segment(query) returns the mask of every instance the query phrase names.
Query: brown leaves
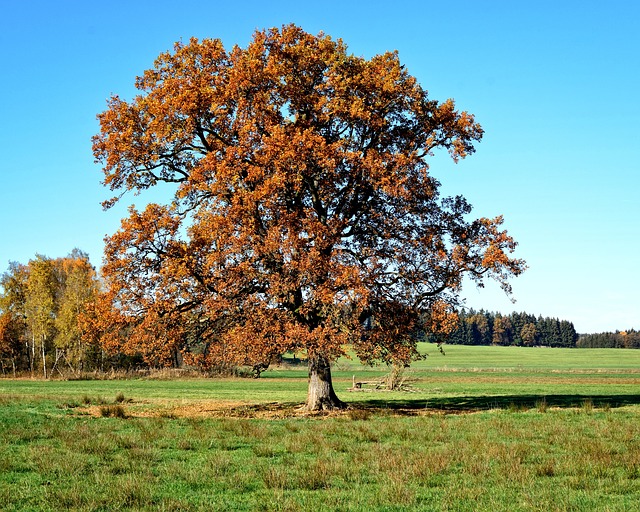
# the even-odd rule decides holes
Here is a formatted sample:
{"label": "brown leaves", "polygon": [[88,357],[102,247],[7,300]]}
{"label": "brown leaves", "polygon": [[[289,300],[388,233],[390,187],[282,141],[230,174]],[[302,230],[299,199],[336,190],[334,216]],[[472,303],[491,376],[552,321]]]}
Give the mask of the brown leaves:
{"label": "brown leaves", "polygon": [[101,131],[94,139],[94,155],[104,164],[105,184],[117,192],[139,191],[162,182],[175,185],[174,194],[164,205],[151,205],[142,212],[132,209],[119,231],[107,239],[104,273],[111,294],[106,302],[120,312],[105,316],[122,325],[120,332],[130,333],[128,342],[146,354],[165,354],[164,344],[207,366],[217,360],[263,362],[290,348],[331,357],[341,354],[343,343],[354,342],[361,358],[406,361],[415,356],[413,334],[419,312],[431,311],[433,329],[447,332],[449,308],[456,303],[463,274],[469,274],[480,285],[485,277],[493,277],[506,287],[507,279],[521,272],[525,263],[509,258],[516,242],[498,229],[501,219],[468,221],[470,206],[461,198],[439,199],[438,182],[429,175],[426,159],[436,148],[444,148],[455,161],[472,153],[483,132],[470,113],[456,111],[453,101],[435,102],[400,63],[397,51],[366,59],[348,54],[345,44],[322,34],[315,36],[292,25],[255,33],[248,47],[226,51],[219,40],[191,40],[162,55],[135,83],[143,93],[128,103],[114,96],[100,117]]}

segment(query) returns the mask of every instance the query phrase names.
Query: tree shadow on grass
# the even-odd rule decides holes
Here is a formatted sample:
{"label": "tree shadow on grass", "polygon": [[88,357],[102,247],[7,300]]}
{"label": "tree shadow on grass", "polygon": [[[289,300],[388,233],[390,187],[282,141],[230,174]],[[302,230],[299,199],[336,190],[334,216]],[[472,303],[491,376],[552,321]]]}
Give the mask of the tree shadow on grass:
{"label": "tree shadow on grass", "polygon": [[463,413],[476,412],[494,409],[521,410],[531,409],[591,407],[596,408],[616,408],[633,405],[640,405],[640,394],[626,395],[581,395],[577,394],[569,395],[516,395],[445,397],[439,398],[395,400],[371,399],[349,404],[358,408],[381,409],[409,414],[422,410],[429,410],[453,413]]}

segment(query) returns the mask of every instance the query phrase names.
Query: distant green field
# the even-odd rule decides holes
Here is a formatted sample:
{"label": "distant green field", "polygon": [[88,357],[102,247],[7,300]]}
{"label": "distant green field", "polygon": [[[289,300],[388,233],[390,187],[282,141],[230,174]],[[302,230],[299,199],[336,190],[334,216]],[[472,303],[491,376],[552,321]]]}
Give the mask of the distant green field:
{"label": "distant green field", "polygon": [[247,510],[462,511],[637,510],[640,482],[640,351],[447,346],[443,357],[433,345],[420,347],[431,356],[407,371],[409,392],[347,391],[353,380],[376,381],[388,369],[363,367],[353,360],[342,359],[334,366],[335,386],[340,397],[352,405],[348,411],[326,415],[307,415],[298,410],[306,395],[306,370],[303,365],[285,365],[268,371],[259,379],[153,379],[61,381],[0,379],[0,510],[107,510]]}
{"label": "distant green field", "polygon": [[640,372],[640,350],[626,349],[589,349],[534,347],[467,346],[461,345],[443,345],[444,355],[440,353],[435,345],[422,343],[418,345],[419,353],[429,355],[425,360],[414,363],[413,367],[420,369],[469,369],[490,370],[497,369],[520,370],[542,370],[546,371],[563,370],[631,370]]}

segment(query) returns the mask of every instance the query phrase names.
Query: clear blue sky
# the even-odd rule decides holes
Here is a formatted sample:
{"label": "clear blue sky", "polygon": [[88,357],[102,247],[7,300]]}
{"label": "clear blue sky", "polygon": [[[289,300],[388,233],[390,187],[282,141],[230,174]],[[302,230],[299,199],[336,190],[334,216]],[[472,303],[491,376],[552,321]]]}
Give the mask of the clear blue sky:
{"label": "clear blue sky", "polygon": [[635,1],[429,1],[220,2],[214,1],[19,1],[0,0],[0,42],[3,52],[0,76],[0,272],[12,261],[26,262],[38,253],[53,257],[64,256],[76,247],[88,252],[96,267],[101,263],[104,235],[117,230],[124,208],[103,212],[99,203],[110,195],[100,185],[101,171],[92,159],[90,137],[97,132],[96,114],[104,109],[111,92],[131,99],[134,79],[178,39],[213,37],[222,39],[227,47],[246,44],[254,30],[294,22],[313,34],[322,31],[345,41],[351,52],[367,57],[396,48],[410,73],[416,76],[434,99],[454,98],[460,108],[474,113],[487,132],[475,155],[455,166],[439,157],[431,169],[441,179],[445,193],[466,195],[478,216],[505,215],[505,226],[520,243],[518,255],[526,259],[531,269],[513,282],[517,304],[511,304],[494,285],[480,291],[469,285],[465,291],[469,306],[508,313],[515,310],[572,320],[580,333],[640,327],[640,127],[640,3]]}

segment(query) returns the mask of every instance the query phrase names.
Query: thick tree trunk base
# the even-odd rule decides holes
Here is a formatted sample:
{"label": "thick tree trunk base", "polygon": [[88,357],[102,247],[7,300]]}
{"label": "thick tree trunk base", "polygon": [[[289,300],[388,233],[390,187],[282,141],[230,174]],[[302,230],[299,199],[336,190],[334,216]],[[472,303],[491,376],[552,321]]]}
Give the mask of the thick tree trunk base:
{"label": "thick tree trunk base", "polygon": [[348,406],[338,398],[333,388],[329,360],[322,356],[309,357],[309,380],[307,401],[305,407],[305,411],[329,411],[339,409],[343,409]]}

